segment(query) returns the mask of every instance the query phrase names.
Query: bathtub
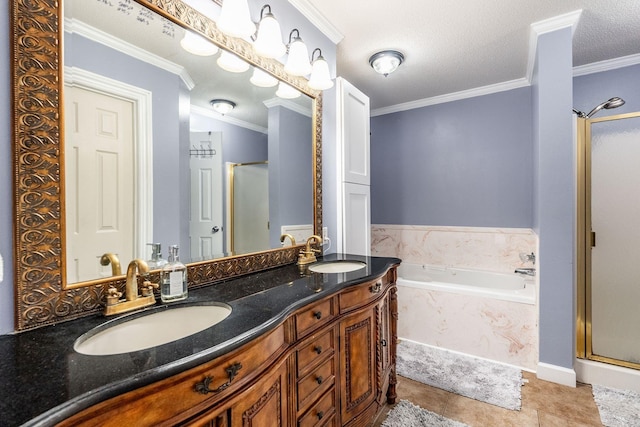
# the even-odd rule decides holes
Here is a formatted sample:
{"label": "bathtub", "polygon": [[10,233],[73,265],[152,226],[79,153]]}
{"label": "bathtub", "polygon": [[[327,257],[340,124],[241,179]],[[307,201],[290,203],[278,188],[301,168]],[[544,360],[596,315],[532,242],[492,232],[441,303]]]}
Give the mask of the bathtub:
{"label": "bathtub", "polygon": [[435,291],[440,291],[491,298],[501,300],[529,304],[535,304],[535,294],[534,277],[520,275],[513,273],[500,273],[487,271],[403,263],[399,266],[397,285]]}
{"label": "bathtub", "polygon": [[398,338],[504,363],[534,371],[538,361],[537,307],[536,302],[535,277],[458,268],[449,268],[407,263],[403,263],[399,266],[397,283],[398,291]]}

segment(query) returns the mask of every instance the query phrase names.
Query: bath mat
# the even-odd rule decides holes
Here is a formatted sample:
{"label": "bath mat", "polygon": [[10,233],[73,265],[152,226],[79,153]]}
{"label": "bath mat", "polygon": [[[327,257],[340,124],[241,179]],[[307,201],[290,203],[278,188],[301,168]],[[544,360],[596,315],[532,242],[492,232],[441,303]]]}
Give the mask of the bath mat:
{"label": "bath mat", "polygon": [[397,353],[397,374],[425,384],[493,405],[512,410],[521,410],[521,399],[522,373],[520,369],[469,356],[461,355],[453,352],[403,340],[398,344]]}
{"label": "bath mat", "polygon": [[592,385],[592,391],[603,425],[607,427],[621,427],[640,426],[640,393],[627,390],[621,390],[598,385]]}
{"label": "bath mat", "polygon": [[463,423],[452,420],[419,407],[406,400],[401,400],[389,413],[387,417],[382,424],[382,427],[470,427]]}

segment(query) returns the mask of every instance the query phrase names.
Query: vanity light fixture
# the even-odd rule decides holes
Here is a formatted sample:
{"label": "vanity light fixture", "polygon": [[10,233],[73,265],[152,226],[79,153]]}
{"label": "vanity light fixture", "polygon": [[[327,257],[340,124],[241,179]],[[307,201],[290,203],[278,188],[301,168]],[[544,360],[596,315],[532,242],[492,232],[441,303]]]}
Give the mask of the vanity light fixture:
{"label": "vanity light fixture", "polygon": [[248,38],[254,34],[256,30],[254,22],[251,20],[249,8],[247,0],[223,0],[221,10],[217,23],[218,28],[225,34],[233,37]]}
{"label": "vanity light fixture", "polygon": [[214,99],[210,101],[210,105],[212,106],[215,111],[223,115],[227,114],[235,108],[236,105],[237,104],[229,100],[223,99]]}
{"label": "vanity light fixture", "polygon": [[206,39],[202,36],[191,31],[187,30],[184,36],[180,42],[181,47],[186,51],[192,54],[200,56],[211,56],[217,53],[219,49],[216,45]]}
{"label": "vanity light fixture", "polygon": [[[258,29],[254,47],[257,53],[262,56],[268,58],[278,58],[282,56],[286,53],[286,47],[282,41],[281,29],[279,23],[271,12],[271,6],[267,4],[262,7],[260,14],[261,18],[258,25]],[[268,7],[268,12],[264,12]]]}
{"label": "vanity light fixture", "polygon": [[278,85],[278,80],[274,77],[262,70],[254,67],[254,69],[251,79],[250,77],[250,82],[254,85],[260,87],[272,87]]}
{"label": "vanity light fixture", "polygon": [[289,85],[281,81],[278,86],[278,88],[276,92],[276,96],[285,99],[293,99],[299,97],[301,94],[301,92]]}
{"label": "vanity light fixture", "polygon": [[[290,33],[289,37],[288,52],[288,57],[284,67],[284,71],[294,76],[303,76],[308,75],[311,71],[311,65],[309,61],[308,49],[303,41],[300,37],[299,30],[294,28]],[[295,31],[296,36],[293,35]]]}
{"label": "vanity light fixture", "polygon": [[369,58],[369,62],[371,66],[377,73],[382,74],[386,77],[391,73],[395,71],[404,60],[404,55],[400,52],[396,50],[385,50],[376,53]]}
{"label": "vanity light fixture", "polygon": [[[333,81],[331,80],[329,68],[328,64],[322,55],[321,48],[315,48],[311,56],[312,68],[311,75],[308,82],[309,87],[316,90],[323,90],[331,88],[333,85]],[[316,52],[318,52],[318,56],[315,60],[313,59]]]}
{"label": "vanity light fixture", "polygon": [[241,73],[247,71],[249,68],[249,64],[238,56],[228,51],[222,51],[221,55],[217,59],[216,63],[224,70],[235,73]]}

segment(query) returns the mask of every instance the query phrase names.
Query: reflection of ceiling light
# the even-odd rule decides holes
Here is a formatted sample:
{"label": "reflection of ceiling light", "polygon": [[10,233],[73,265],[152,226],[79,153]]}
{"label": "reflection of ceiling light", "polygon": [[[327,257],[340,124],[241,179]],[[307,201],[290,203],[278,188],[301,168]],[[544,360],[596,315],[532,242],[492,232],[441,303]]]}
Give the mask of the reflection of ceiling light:
{"label": "reflection of ceiling light", "polygon": [[[316,48],[312,54],[312,68],[311,75],[308,82],[309,87],[316,90],[323,90],[331,88],[333,85],[333,81],[331,80],[329,68],[328,64],[323,57],[320,49]],[[318,57],[313,61],[313,57],[317,50],[319,53]]]}
{"label": "reflection of ceiling light", "polygon": [[[261,19],[258,25],[257,37],[254,46],[257,53],[262,56],[269,58],[278,58],[284,55],[286,51],[286,47],[282,41],[281,29],[279,23],[271,12],[271,8],[268,4],[263,6],[261,13]],[[263,14],[266,8],[270,9],[263,17]]]}
{"label": "reflection of ceiling light", "polygon": [[217,46],[200,35],[190,31],[186,31],[184,36],[181,40],[180,43],[183,49],[192,54],[202,56],[209,56],[213,55],[217,53],[219,49]]}
{"label": "reflection of ceiling light", "polygon": [[369,58],[369,62],[371,66],[377,73],[382,74],[386,77],[389,74],[395,71],[404,60],[404,56],[401,52],[394,50],[387,50],[376,53]]}
{"label": "reflection of ceiling light", "polygon": [[[298,29],[293,29],[289,36],[289,54],[284,69],[286,73],[296,76],[303,76],[309,74],[311,71],[311,65],[309,61],[308,49],[300,37]],[[292,38],[294,32],[296,32],[296,36]]]}
{"label": "reflection of ceiling light", "polygon": [[248,38],[255,33],[255,25],[251,20],[248,4],[247,0],[223,0],[221,11],[217,23],[218,28],[224,33],[233,37]]}
{"label": "reflection of ceiling light", "polygon": [[250,77],[250,82],[254,85],[260,87],[272,87],[278,84],[278,80],[274,77],[265,72],[258,68],[254,68],[254,70],[251,79]]}
{"label": "reflection of ceiling light", "polygon": [[301,94],[301,92],[287,84],[283,82],[280,82],[278,88],[276,92],[276,96],[277,96],[284,99],[291,99],[299,97]]}
{"label": "reflection of ceiling light", "polygon": [[230,72],[239,73],[244,72],[249,69],[249,64],[238,56],[227,51],[223,51],[219,57],[216,62],[223,69]]}
{"label": "reflection of ceiling light", "polygon": [[219,113],[223,115],[227,114],[228,113],[234,109],[236,105],[235,103],[229,100],[221,99],[215,99],[210,101],[210,103],[214,110]]}

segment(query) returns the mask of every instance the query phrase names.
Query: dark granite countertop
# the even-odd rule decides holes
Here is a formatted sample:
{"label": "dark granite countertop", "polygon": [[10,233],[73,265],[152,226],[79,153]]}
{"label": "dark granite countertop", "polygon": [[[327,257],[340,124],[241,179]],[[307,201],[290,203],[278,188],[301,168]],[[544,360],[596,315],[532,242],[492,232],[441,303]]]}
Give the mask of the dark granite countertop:
{"label": "dark granite countertop", "polygon": [[129,353],[104,356],[90,356],[76,353],[73,348],[76,338],[94,327],[112,319],[99,314],[12,335],[0,336],[0,426],[45,426],[52,425],[94,404],[179,373],[214,359],[273,329],[295,310],[344,288],[382,275],[389,267],[400,263],[400,259],[330,254],[318,260],[323,261],[346,259],[365,261],[366,268],[347,273],[331,274],[313,273],[303,278],[297,265],[293,264],[191,290],[187,299],[170,305],[158,303],[147,310],[162,310],[184,304],[222,302],[232,306],[232,312],[226,320],[203,331],[179,340],[153,348]]}

